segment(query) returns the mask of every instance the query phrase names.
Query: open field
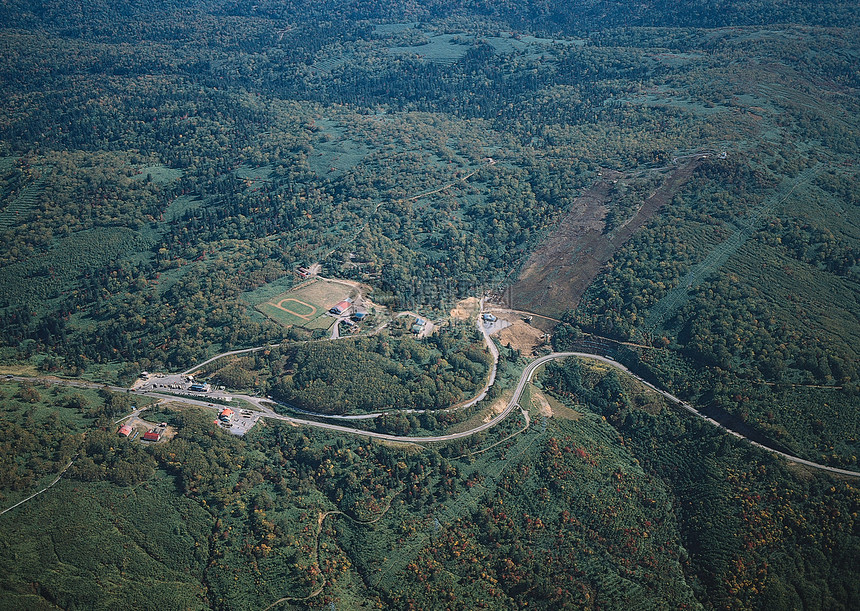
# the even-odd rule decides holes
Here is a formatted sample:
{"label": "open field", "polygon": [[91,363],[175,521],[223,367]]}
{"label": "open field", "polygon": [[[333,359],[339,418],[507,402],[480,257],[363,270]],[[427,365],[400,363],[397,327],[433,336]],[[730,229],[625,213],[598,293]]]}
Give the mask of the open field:
{"label": "open field", "polygon": [[134,177],[135,180],[150,180],[155,183],[162,185],[169,184],[177,180],[183,176],[183,171],[175,168],[168,168],[162,164],[146,165],[139,168],[138,172]]}
{"label": "open field", "polygon": [[318,279],[278,295],[256,306],[258,310],[273,320],[285,326],[295,325],[310,329],[325,328],[330,328],[333,320],[327,313],[330,308],[340,301],[356,294],[357,290],[347,285]]}
{"label": "open field", "polygon": [[469,48],[468,46],[457,44],[457,36],[449,34],[441,34],[426,37],[427,42],[421,45],[404,47],[393,47],[389,49],[389,53],[397,55],[416,55],[418,58],[428,62],[450,64],[461,58],[465,55]]}
{"label": "open field", "polygon": [[480,308],[480,301],[475,297],[469,297],[457,303],[455,307],[451,310],[450,315],[453,319],[465,321],[472,320],[477,314]]}

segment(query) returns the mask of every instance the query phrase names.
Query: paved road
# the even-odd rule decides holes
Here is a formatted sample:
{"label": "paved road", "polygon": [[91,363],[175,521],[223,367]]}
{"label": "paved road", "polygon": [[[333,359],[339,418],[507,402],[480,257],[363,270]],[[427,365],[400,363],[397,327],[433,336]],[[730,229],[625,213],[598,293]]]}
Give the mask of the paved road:
{"label": "paved road", "polygon": [[852,477],[860,477],[860,473],[828,466],[794,456],[768,447],[747,438],[743,435],[726,427],[715,420],[703,414],[690,405],[664,390],[660,389],[633,373],[622,364],[607,357],[583,352],[560,352],[543,356],[528,364],[523,372],[513,395],[505,409],[491,420],[467,431],[440,436],[422,437],[399,436],[367,431],[361,431],[348,427],[303,420],[275,414],[266,408],[262,408],[268,417],[302,425],[315,426],[321,428],[399,442],[424,443],[445,442],[470,436],[494,427],[501,422],[516,408],[527,384],[531,381],[536,370],[541,366],[553,360],[574,357],[593,359],[611,366],[634,378],[661,395],[693,414],[728,433],[745,440],[757,447],[782,457],[791,462],[826,471]]}
{"label": "paved road", "polygon": [[744,439],[755,446],[784,458],[788,461],[818,469],[853,477],[860,477],[860,472],[836,468],[797,457],[774,449],[752,440],[738,432],[728,428],[722,424],[697,410],[690,404],[663,390],[658,388],[632,372],[623,365],[609,358],[589,353],[577,352],[568,352],[566,353],[552,353],[550,357],[560,358],[571,356],[594,359],[605,363],[619,370],[636,379],[643,384],[689,412],[730,434],[740,439]]}
{"label": "paved road", "polygon": [[[420,414],[430,411],[435,413],[461,410],[475,405],[486,397],[490,387],[494,384],[496,376],[498,363],[500,356],[498,349],[492,339],[489,331],[483,323],[482,316],[484,312],[482,299],[476,320],[476,327],[482,333],[486,347],[493,357],[493,361],[487,381],[481,390],[477,393],[475,397],[453,407],[439,410],[413,409],[403,409],[351,415],[336,415],[324,414],[301,409],[291,405],[284,405],[291,410],[300,414],[332,420],[354,421],[374,419],[387,414]],[[414,316],[418,318],[424,318],[412,312],[401,312],[396,316]],[[433,325],[429,320],[425,319],[427,325]]]}
{"label": "paved road", "polygon": [[[549,361],[571,357],[587,358],[597,360],[622,371],[689,412],[717,427],[764,450],[782,457],[788,461],[844,476],[860,477],[860,473],[821,464],[778,451],[751,440],[703,414],[690,405],[664,390],[658,388],[631,372],[624,365],[604,356],[583,352],[558,352],[543,356],[528,364],[522,374],[512,397],[503,411],[489,421],[469,430],[445,435],[424,437],[391,435],[372,431],[364,431],[347,426],[309,420],[277,414],[265,404],[268,399],[243,395],[232,395],[256,406],[266,418],[333,431],[393,441],[418,444],[444,442],[467,437],[489,429],[500,423],[518,406],[521,395],[537,369]],[[57,378],[28,378],[15,376],[11,379],[22,381],[42,381],[73,386],[93,388],[108,388],[122,393],[125,389],[86,382],[65,380]],[[205,399],[197,400],[154,392],[138,392],[134,394],[219,409],[224,406],[209,404]],[[498,361],[498,351],[486,332],[482,329],[494,355],[494,360]],[[493,382],[495,377],[495,366],[490,376]],[[247,352],[255,349],[234,352]]]}
{"label": "paved road", "polygon": [[[527,365],[511,398],[504,410],[490,420],[466,431],[437,436],[402,436],[392,435],[370,431],[362,431],[350,427],[306,420],[277,414],[268,408],[261,406],[267,417],[297,424],[310,426],[393,441],[415,443],[429,443],[449,441],[468,437],[489,429],[499,424],[515,409],[519,406],[519,400],[526,386],[531,380],[535,371],[541,366],[552,360],[572,356],[583,356],[583,353],[555,353],[538,358]],[[600,357],[593,357],[611,363],[616,362]]]}

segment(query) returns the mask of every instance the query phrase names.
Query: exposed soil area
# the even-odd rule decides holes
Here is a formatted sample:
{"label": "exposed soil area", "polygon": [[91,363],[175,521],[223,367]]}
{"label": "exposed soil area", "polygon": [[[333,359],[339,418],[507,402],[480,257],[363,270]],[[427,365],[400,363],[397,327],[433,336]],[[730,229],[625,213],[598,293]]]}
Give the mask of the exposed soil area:
{"label": "exposed soil area", "polygon": [[544,339],[545,333],[539,329],[531,325],[511,316],[510,321],[511,325],[503,329],[498,334],[499,340],[503,346],[511,345],[514,349],[519,350],[521,354],[527,356],[531,355],[536,348],[545,343]]}
{"label": "exposed soil area", "polygon": [[485,309],[502,319],[511,321],[518,320],[527,320],[529,325],[543,332],[551,333],[557,325],[561,322],[559,319],[540,315],[529,311],[521,310],[514,310],[493,305]]}
{"label": "exposed soil area", "polygon": [[531,395],[532,399],[532,403],[531,407],[535,410],[537,415],[547,417],[553,417],[553,411],[546,397],[541,392],[534,388]]}
{"label": "exposed soil area", "polygon": [[[143,433],[157,427],[157,423],[150,422],[137,417],[134,417],[122,423],[130,426],[139,432],[138,440],[142,440]],[[167,426],[163,431],[161,437],[162,442],[172,439],[177,434],[177,430],[171,426]]]}
{"label": "exposed soil area", "polygon": [[455,308],[450,311],[451,318],[465,321],[474,319],[480,307],[480,300],[475,297],[469,297],[458,302],[455,307]]}
{"label": "exposed soil area", "polygon": [[481,421],[483,423],[489,422],[491,420],[499,414],[503,412],[506,407],[509,400],[508,396],[498,398],[491,406],[483,417]]}
{"label": "exposed soil area", "polygon": [[609,171],[575,200],[569,212],[526,262],[519,279],[508,291],[506,306],[556,317],[560,316],[567,310],[575,308],[587,288],[618,249],[664,205],[669,202],[681,186],[688,181],[703,156],[697,156],[670,172],[664,181],[646,200],[634,216],[612,234],[603,234],[607,204],[613,183],[621,174]]}

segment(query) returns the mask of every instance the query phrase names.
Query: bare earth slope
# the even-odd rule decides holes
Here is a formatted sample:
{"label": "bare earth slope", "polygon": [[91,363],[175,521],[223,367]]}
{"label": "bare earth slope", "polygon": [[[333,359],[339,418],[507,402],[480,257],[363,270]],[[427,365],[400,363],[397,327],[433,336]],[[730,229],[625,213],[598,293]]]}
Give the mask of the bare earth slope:
{"label": "bare earth slope", "polygon": [[575,200],[570,211],[527,261],[519,278],[510,288],[506,306],[557,317],[576,306],[584,292],[618,248],[622,245],[688,181],[701,158],[697,157],[672,171],[629,221],[612,234],[603,234],[606,206],[613,181],[619,174],[613,172],[605,175]]}

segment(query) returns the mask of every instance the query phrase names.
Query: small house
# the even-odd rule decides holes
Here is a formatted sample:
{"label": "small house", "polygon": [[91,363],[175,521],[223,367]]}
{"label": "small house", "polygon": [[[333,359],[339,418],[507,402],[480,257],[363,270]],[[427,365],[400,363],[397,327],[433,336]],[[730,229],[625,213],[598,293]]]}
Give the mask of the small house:
{"label": "small house", "polygon": [[126,424],[120,427],[117,432],[120,436],[128,437],[131,433],[133,429],[130,425]]}
{"label": "small house", "polygon": [[152,429],[145,433],[143,437],[143,441],[159,442],[161,435],[156,429]]}
{"label": "small house", "polygon": [[219,413],[219,418],[221,421],[228,422],[231,420],[234,415],[234,411],[230,408],[226,408]]}

